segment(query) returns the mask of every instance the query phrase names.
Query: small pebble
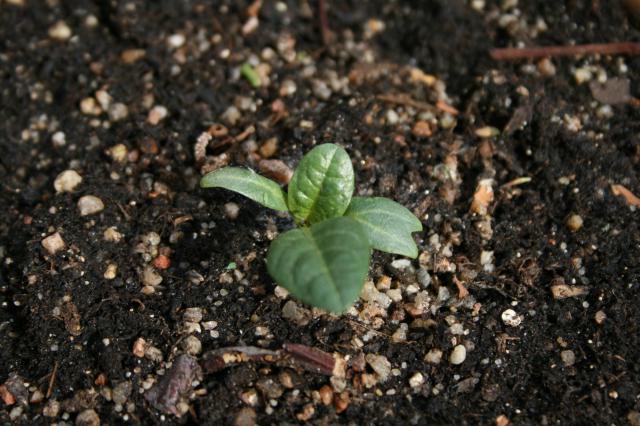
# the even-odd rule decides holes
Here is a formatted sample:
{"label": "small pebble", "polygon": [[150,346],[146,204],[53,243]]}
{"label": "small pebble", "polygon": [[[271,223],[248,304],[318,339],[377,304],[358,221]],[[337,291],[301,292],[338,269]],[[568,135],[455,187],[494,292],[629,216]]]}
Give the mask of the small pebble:
{"label": "small pebble", "polygon": [[160,270],[164,270],[169,268],[171,264],[171,261],[169,257],[165,255],[161,254],[154,259],[153,263],[154,267]]}
{"label": "small pebble", "polygon": [[428,363],[435,364],[439,364],[441,361],[443,354],[443,353],[440,349],[434,348],[429,351],[425,356],[424,361]]}
{"label": "small pebble", "polygon": [[118,242],[122,240],[123,236],[117,229],[116,227],[109,227],[104,231],[103,235],[103,239],[108,242]]}
{"label": "small pebble", "polygon": [[177,33],[168,37],[167,42],[168,46],[172,49],[175,49],[180,47],[183,46],[186,41],[186,37],[183,34]]}
{"label": "small pebble", "polygon": [[65,170],[59,174],[54,181],[54,187],[57,193],[67,192],[71,192],[82,182],[82,178],[76,171],[72,170]]}
{"label": "small pebble", "polygon": [[242,116],[242,115],[238,108],[234,106],[229,106],[222,115],[221,117],[223,121],[224,121],[228,124],[233,126],[234,125],[239,121]]}
{"label": "small pebble", "polygon": [[168,113],[167,108],[161,105],[156,105],[149,111],[147,119],[148,123],[155,126],[160,123],[163,119],[167,117]]}
{"label": "small pebble", "polygon": [[107,267],[103,275],[104,278],[108,280],[112,280],[116,278],[117,272],[117,265],[112,263],[107,266]]}
{"label": "small pebble", "polygon": [[60,148],[58,147],[62,147],[66,145],[66,135],[63,131],[58,131],[53,134],[51,139],[54,146]]}
{"label": "small pebble", "polygon": [[144,270],[142,276],[142,280],[144,285],[154,287],[160,284],[163,280],[162,276],[151,266],[147,266]]}
{"label": "small pebble", "polygon": [[240,394],[240,399],[246,404],[250,406],[254,406],[258,405],[259,401],[259,398],[257,393],[255,389],[252,388]]}
{"label": "small pebble", "polygon": [[141,59],[146,55],[146,51],[143,49],[127,49],[122,52],[120,57],[122,61],[126,64],[131,64],[136,62]]}
{"label": "small pebble", "polygon": [[458,345],[456,346],[455,346],[449,358],[449,362],[454,365],[458,365],[463,363],[465,361],[466,357],[466,349],[464,345]]}
{"label": "small pebble", "polygon": [[574,214],[572,214],[567,220],[566,224],[570,231],[575,232],[579,230],[583,225],[583,219],[580,215]]}
{"label": "small pebble", "polygon": [[65,244],[60,234],[57,232],[50,235],[42,240],[42,245],[49,254],[53,255],[57,252],[65,248]]}
{"label": "small pebble", "polygon": [[190,307],[192,308],[187,308],[183,313],[183,320],[189,322],[198,323],[202,321],[203,317],[203,313],[202,308],[196,307]]}
{"label": "small pebble", "polygon": [[[22,415],[24,410],[23,406],[20,405],[13,408],[9,413],[9,419],[13,421],[17,421],[18,418]],[[13,423],[16,424],[18,423]]]}
{"label": "small pebble", "polygon": [[129,154],[129,150],[125,144],[120,143],[113,146],[107,151],[110,157],[114,161],[118,163],[122,163],[126,162]]}
{"label": "small pebble", "polygon": [[420,372],[416,372],[409,380],[409,384],[411,388],[417,388],[423,385],[424,383],[424,377]]}
{"label": "small pebble", "polygon": [[29,402],[32,404],[38,404],[42,402],[44,400],[45,396],[43,392],[38,389],[36,389],[31,396]]}
{"label": "small pebble", "polygon": [[442,303],[446,301],[450,298],[450,292],[447,287],[443,286],[440,286],[438,290],[438,294],[437,298],[438,302]]}
{"label": "small pebble", "polygon": [[233,220],[237,219],[237,218],[239,214],[240,208],[236,203],[230,202],[225,204],[224,205],[224,211],[225,215],[228,219]]}
{"label": "small pebble", "polygon": [[200,340],[192,335],[185,338],[182,343],[182,347],[184,351],[190,355],[196,355],[200,353],[202,349],[202,345]]}
{"label": "small pebble", "polygon": [[113,121],[120,121],[128,117],[129,113],[128,108],[125,104],[121,103],[112,104],[108,110],[109,118]]}
{"label": "small pebble", "polygon": [[59,412],[60,412],[60,403],[54,399],[50,399],[47,403],[42,410],[42,415],[46,417],[57,417]]}
{"label": "small pebble", "polygon": [[427,138],[433,135],[433,131],[431,127],[431,126],[428,122],[424,121],[417,121],[414,125],[412,129],[412,134],[417,137],[420,138]]}
{"label": "small pebble", "polygon": [[69,39],[72,35],[72,31],[70,27],[63,21],[59,21],[49,28],[48,33],[51,38],[58,41],[65,41]]}
{"label": "small pebble", "polygon": [[98,104],[95,98],[91,97],[83,98],[80,104],[80,109],[83,114],[96,116],[102,114],[102,109]]}
{"label": "small pebble", "polygon": [[101,199],[95,196],[91,195],[85,195],[79,199],[77,205],[81,216],[85,216],[95,214],[101,212],[104,208],[104,204]]}
{"label": "small pebble", "polygon": [[42,414],[46,417],[57,417],[60,409],[60,403],[54,399],[50,399],[47,403],[43,409],[43,410]]}
{"label": "small pebble", "polygon": [[78,426],[100,426],[100,419],[97,413],[92,409],[88,409],[81,412],[76,418],[75,425]]}
{"label": "small pebble", "polygon": [[431,276],[428,271],[424,268],[420,268],[417,272],[416,277],[418,282],[422,288],[427,288],[431,284],[432,280]]}
{"label": "small pebble", "polygon": [[325,101],[329,99],[332,95],[332,91],[323,80],[312,80],[312,89],[315,96],[320,99]]}
{"label": "small pebble", "polygon": [[162,362],[163,358],[163,356],[162,351],[158,348],[154,346],[148,344],[144,353],[144,357],[148,359],[153,362],[158,363]]}
{"label": "small pebble", "polygon": [[123,381],[114,386],[112,390],[112,400],[117,404],[124,405],[131,394],[132,390],[132,383],[129,381]]}
{"label": "small pebble", "polygon": [[143,358],[145,355],[146,348],[147,344],[144,338],[139,337],[141,338],[136,339],[134,343],[132,348],[132,352],[136,357]]}
{"label": "small pebble", "polygon": [[520,325],[522,321],[522,317],[517,314],[513,309],[508,309],[504,311],[503,311],[501,315],[501,320],[502,318],[503,323],[509,326],[516,327]]}
{"label": "small pebble", "polygon": [[556,68],[552,61],[548,58],[545,58],[540,60],[537,64],[538,71],[544,76],[550,77],[555,75],[556,73]]}
{"label": "small pebble", "polygon": [[501,133],[500,132],[497,128],[489,126],[485,126],[475,130],[476,137],[477,136],[481,138],[491,138],[499,135]]}
{"label": "small pebble", "polygon": [[397,288],[398,289],[391,289],[387,291],[386,290],[386,294],[392,301],[397,303],[402,301],[402,294],[401,289]]}
{"label": "small pebble", "polygon": [[566,367],[572,366],[575,364],[576,358],[575,353],[571,350],[563,350],[560,355],[563,363]]}
{"label": "small pebble", "polygon": [[596,323],[600,325],[603,324],[607,317],[606,313],[604,311],[600,310],[598,311],[597,311],[595,315],[595,319]]}
{"label": "small pebble", "polygon": [[320,388],[318,392],[320,396],[322,403],[326,406],[330,405],[333,400],[333,390],[330,385],[325,385]]}
{"label": "small pebble", "polygon": [[577,84],[582,84],[589,81],[593,78],[593,76],[591,72],[588,68],[579,68],[574,71],[574,78]]}
{"label": "small pebble", "polygon": [[368,353],[365,357],[366,361],[376,373],[380,382],[386,381],[389,376],[391,372],[391,364],[385,356]]}
{"label": "small pebble", "polygon": [[113,99],[111,95],[105,90],[103,89],[99,89],[101,90],[97,90],[95,94],[95,98],[98,102],[102,110],[108,110],[110,107],[112,103]]}
{"label": "small pebble", "polygon": [[297,88],[296,84],[293,80],[287,79],[282,82],[279,91],[280,96],[289,96],[293,95],[296,92]]}
{"label": "small pebble", "polygon": [[295,323],[301,326],[306,325],[310,319],[307,311],[303,308],[298,306],[296,302],[292,300],[288,300],[285,304],[282,309],[282,317]]}

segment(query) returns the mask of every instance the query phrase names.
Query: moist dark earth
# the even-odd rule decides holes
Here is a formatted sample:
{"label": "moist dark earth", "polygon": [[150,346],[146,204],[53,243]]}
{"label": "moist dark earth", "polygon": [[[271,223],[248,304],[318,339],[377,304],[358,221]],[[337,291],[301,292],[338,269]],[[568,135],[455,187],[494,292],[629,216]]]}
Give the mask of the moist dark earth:
{"label": "moist dark earth", "polygon": [[[491,48],[637,41],[640,35],[631,13],[616,1],[325,1],[326,22],[316,1],[272,2],[5,0],[0,5],[0,419],[3,424],[355,424],[640,425],[640,235],[636,195],[640,195],[640,111],[636,95],[639,57],[591,55],[497,62],[488,54]],[[375,252],[363,297],[343,315],[330,315],[301,304],[279,289],[266,272],[265,257],[270,241],[293,225],[291,219],[224,190],[201,190],[197,184],[202,173],[224,165],[246,166],[285,182],[303,154],[321,142],[339,143],[350,153],[356,173],[356,194],[390,197],[420,217],[425,231],[415,234],[421,256],[409,260]],[[182,353],[200,362],[205,352],[231,346],[252,346],[276,350],[293,342],[332,354],[343,368],[330,377],[297,367],[249,361],[198,377],[170,404],[152,404],[148,396]],[[203,134],[211,139],[203,152],[194,149]],[[259,81],[240,71],[247,63]]]}

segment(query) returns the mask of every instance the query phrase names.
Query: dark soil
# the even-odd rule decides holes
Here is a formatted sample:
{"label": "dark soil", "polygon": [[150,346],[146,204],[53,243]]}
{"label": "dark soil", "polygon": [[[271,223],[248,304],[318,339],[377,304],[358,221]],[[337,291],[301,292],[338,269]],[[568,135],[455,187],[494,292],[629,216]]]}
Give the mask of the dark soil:
{"label": "dark soil", "polygon": [[[94,409],[103,424],[249,424],[254,414],[258,424],[517,424],[640,424],[640,234],[638,212],[610,188],[614,183],[640,195],[640,111],[636,101],[604,106],[575,77],[586,70],[593,79],[631,78],[631,95],[637,94],[638,57],[553,58],[554,73],[538,61],[496,62],[488,54],[489,48],[518,45],[557,45],[637,40],[640,35],[618,2],[577,0],[557,1],[488,1],[481,10],[462,0],[326,2],[332,38],[324,45],[315,1],[264,2],[258,13],[259,27],[245,33],[250,2],[162,1],[13,1],[0,2],[0,383],[6,383],[0,404],[0,422],[7,424],[72,424],[79,412]],[[234,137],[254,125],[255,132],[240,140],[210,145],[205,167],[218,160],[259,169],[263,143],[277,137],[276,158],[292,167],[317,142],[343,144],[355,162],[357,193],[391,197],[417,213],[426,230],[416,237],[422,256],[400,271],[392,256],[376,252],[369,276],[377,284],[389,277],[403,295],[386,310],[363,301],[341,317],[299,307],[307,320],[283,318],[284,300],[264,268],[265,253],[274,234],[291,226],[291,221],[229,192],[197,188],[202,169],[193,154],[197,137],[215,123],[222,123]],[[199,338],[203,352],[228,346],[251,345],[275,350],[292,341],[347,358],[346,380],[284,367],[249,362],[201,378],[182,417],[156,410],[145,398],[146,390],[186,348],[189,333]],[[81,105],[103,89],[129,113],[82,112]],[[254,89],[238,70],[246,61],[270,65],[269,80]],[[483,213],[469,210],[480,180],[493,179],[494,198]],[[84,179],[73,192],[55,192],[54,179],[70,168]],[[387,380],[362,361],[363,353],[385,356],[393,368]],[[84,194],[100,197],[105,210],[81,217],[76,203]],[[163,360],[134,356],[133,347],[139,337],[162,352]],[[200,331],[186,331],[183,318],[186,307],[204,310]],[[163,280],[151,295],[142,292],[145,271],[155,266]],[[52,255],[43,248],[42,240],[58,231],[66,247]],[[559,299],[550,288],[564,284],[587,293]],[[455,345],[465,345],[467,357],[459,366],[448,362]],[[147,118],[154,105],[164,106],[169,114],[154,126]],[[410,78],[412,66],[438,78],[429,84]],[[132,384],[127,402],[113,402],[114,388]],[[127,49],[142,49],[145,55],[128,64],[121,56]],[[121,242],[105,241],[104,231],[113,226],[123,235]],[[501,315],[512,308],[523,321],[510,327]],[[332,386],[333,400],[324,406],[318,392],[325,385]],[[73,33],[67,38],[49,30],[61,20]],[[423,360],[433,348],[444,352],[439,364]],[[427,121],[431,137],[412,130],[416,121]],[[570,229],[566,220],[577,213],[584,221],[579,229]],[[241,208],[235,220],[224,212],[229,201]],[[417,293],[430,298],[426,309],[417,309]],[[459,301],[455,279],[471,293]],[[285,79],[296,84],[295,94],[281,91]],[[159,254],[170,258],[170,268],[156,267]],[[117,265],[116,278],[104,278],[109,264]],[[120,160],[112,148],[121,143],[127,149]],[[159,235],[159,244],[148,244],[150,232]],[[239,117],[228,117],[231,105],[238,106]],[[426,290],[419,271],[432,279]],[[257,390],[255,402],[242,396]],[[394,333],[407,326],[406,338]],[[412,107],[406,97],[424,104]],[[287,35],[296,45],[287,49]]]}

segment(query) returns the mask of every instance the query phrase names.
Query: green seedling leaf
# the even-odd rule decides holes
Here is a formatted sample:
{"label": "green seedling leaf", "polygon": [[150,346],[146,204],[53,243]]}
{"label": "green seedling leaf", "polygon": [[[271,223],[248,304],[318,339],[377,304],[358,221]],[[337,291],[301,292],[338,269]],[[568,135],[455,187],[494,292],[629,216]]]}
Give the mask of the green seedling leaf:
{"label": "green seedling leaf", "polygon": [[294,229],[279,236],[272,244],[268,252],[267,265],[270,275],[297,298],[308,304],[334,312],[342,312],[357,299],[367,275],[371,252],[365,232],[356,220],[346,217],[336,217],[314,225],[309,228]]}
{"label": "green seedling leaf", "polygon": [[372,248],[382,251],[402,255],[413,258],[417,257],[419,251],[410,233],[422,231],[422,224],[410,211],[403,206],[387,198],[375,197],[354,197],[344,215],[353,219],[362,225]]}
{"label": "green seedling leaf", "polygon": [[207,188],[219,187],[237,192],[269,208],[280,211],[288,211],[287,205],[284,192],[277,183],[257,174],[253,170],[235,167],[225,167],[206,174],[200,181],[200,187]]}
{"label": "green seedling leaf", "polygon": [[256,71],[249,63],[244,63],[241,67],[240,71],[243,77],[245,77],[251,85],[252,87],[257,88],[261,87],[262,82],[260,76]]}
{"label": "green seedling leaf", "polygon": [[314,148],[302,158],[289,184],[288,204],[290,210],[297,222],[313,224],[324,220],[343,215],[351,200],[354,188],[354,173],[350,158],[343,148],[334,144],[323,144]]}

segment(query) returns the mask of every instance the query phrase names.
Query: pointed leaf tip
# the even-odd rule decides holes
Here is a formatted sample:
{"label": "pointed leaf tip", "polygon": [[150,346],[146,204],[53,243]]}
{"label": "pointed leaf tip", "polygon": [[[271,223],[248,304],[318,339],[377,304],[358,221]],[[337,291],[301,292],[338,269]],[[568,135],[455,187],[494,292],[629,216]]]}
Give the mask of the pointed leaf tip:
{"label": "pointed leaf tip", "polygon": [[351,218],[362,225],[372,247],[377,250],[414,258],[418,256],[418,249],[411,234],[422,230],[422,224],[408,209],[396,202],[386,198],[378,197],[354,197],[344,215]]}
{"label": "pointed leaf tip", "polygon": [[216,187],[223,188],[239,193],[269,208],[280,211],[288,211],[285,194],[278,184],[258,174],[251,170],[237,167],[226,167],[211,172],[205,175],[200,181],[200,186],[204,188],[212,188]]}

